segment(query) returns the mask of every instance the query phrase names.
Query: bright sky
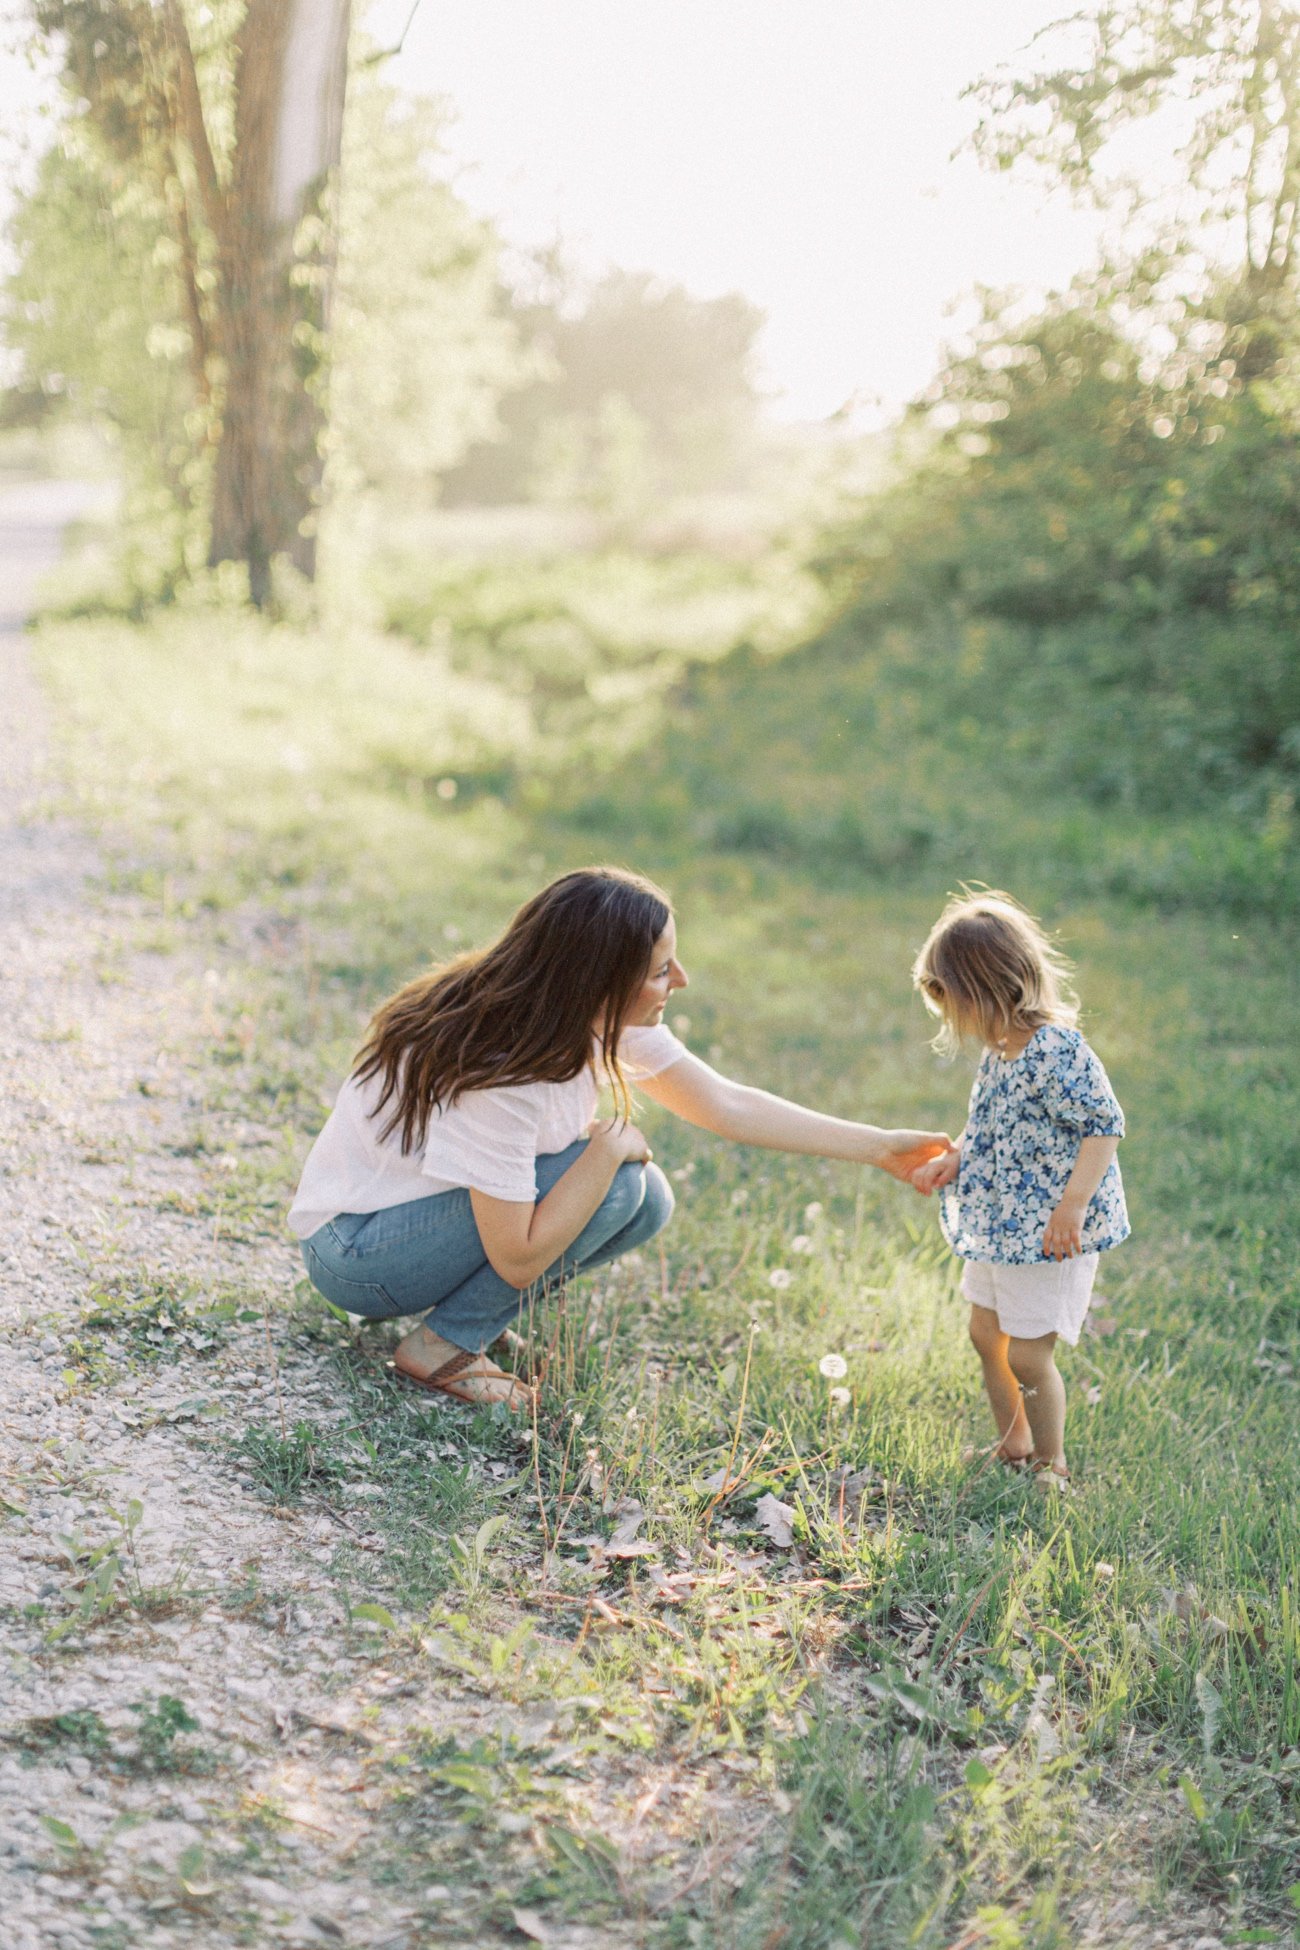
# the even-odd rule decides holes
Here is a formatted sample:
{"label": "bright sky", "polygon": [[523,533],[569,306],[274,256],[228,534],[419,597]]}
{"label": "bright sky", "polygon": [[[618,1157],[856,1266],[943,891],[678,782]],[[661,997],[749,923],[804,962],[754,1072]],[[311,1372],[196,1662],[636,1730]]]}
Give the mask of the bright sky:
{"label": "bright sky", "polygon": [[[761,348],[764,381],[783,415],[819,418],[857,397],[864,424],[891,413],[930,378],[954,322],[948,310],[978,283],[1036,288],[1063,283],[1094,255],[1099,220],[1032,182],[995,177],[955,150],[971,129],[974,106],[958,99],[967,82],[1017,55],[1038,28],[1072,10],[1068,0],[422,0],[389,76],[406,89],[448,96],[455,107],[449,159],[462,194],[520,244],[564,238],[584,267],[648,269],[706,296],[740,289],[768,313]],[[22,142],[40,134],[39,108],[50,89],[15,52],[12,31],[0,35],[0,99],[6,131],[0,174],[13,176]],[[397,40],[412,0],[373,0],[368,22],[380,46]],[[2,0],[0,21],[22,16],[17,0]]]}
{"label": "bright sky", "polygon": [[[782,413],[819,418],[855,395],[893,410],[927,382],[954,324],[946,309],[976,284],[1060,285],[1094,255],[1099,220],[1033,184],[992,176],[968,154],[951,159],[975,120],[959,92],[978,75],[1014,58],[1039,28],[1075,10],[1068,0],[421,0],[391,75],[408,89],[450,96],[458,115],[449,139],[462,193],[520,242],[566,238],[584,263],[651,270],[706,296],[738,288],[768,313],[761,356]],[[380,46],[397,41],[412,0],[375,0],[367,19]]]}

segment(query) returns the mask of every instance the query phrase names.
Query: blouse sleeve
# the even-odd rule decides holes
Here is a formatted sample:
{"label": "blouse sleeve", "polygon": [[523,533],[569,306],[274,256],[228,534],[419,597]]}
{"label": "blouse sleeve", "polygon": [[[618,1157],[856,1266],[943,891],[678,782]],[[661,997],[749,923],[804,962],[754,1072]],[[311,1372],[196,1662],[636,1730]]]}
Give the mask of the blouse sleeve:
{"label": "blouse sleeve", "polygon": [[1043,1073],[1042,1090],[1051,1116],[1081,1137],[1098,1136],[1125,1136],[1125,1117],[1101,1061],[1081,1035],[1063,1036],[1049,1057]]}
{"label": "blouse sleeve", "polygon": [[536,1164],[540,1110],[535,1091],[527,1085],[468,1091],[448,1110],[430,1122],[421,1168],[426,1176],[451,1182],[507,1201],[532,1203],[537,1199]]}
{"label": "blouse sleeve", "polygon": [[649,1026],[634,1026],[624,1030],[619,1043],[619,1059],[632,1081],[658,1075],[687,1053],[685,1046],[663,1023]]}

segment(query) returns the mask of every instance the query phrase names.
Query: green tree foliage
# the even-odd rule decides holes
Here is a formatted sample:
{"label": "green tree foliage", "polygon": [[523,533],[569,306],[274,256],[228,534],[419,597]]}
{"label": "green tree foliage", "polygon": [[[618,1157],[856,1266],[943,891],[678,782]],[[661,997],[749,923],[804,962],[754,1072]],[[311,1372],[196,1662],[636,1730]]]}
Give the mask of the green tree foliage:
{"label": "green tree foliage", "polygon": [[[1132,257],[1101,268],[1031,314],[1012,296],[986,294],[982,321],[909,413],[900,448],[900,478],[827,553],[827,565],[847,573],[856,630],[877,642],[888,618],[924,627],[925,670],[896,655],[895,681],[915,684],[921,712],[948,716],[1037,783],[1161,809],[1225,799],[1290,835],[1300,771],[1300,553],[1300,315],[1295,229],[1300,187],[1300,19],[1265,0],[1128,0],[1060,25],[1068,45],[1061,61],[976,85],[984,113],[975,144],[997,167],[1042,166],[1073,188],[1117,205],[1131,224]],[[1185,196],[1153,212],[1114,166],[1118,140],[1135,121],[1164,114],[1179,133]]]}
{"label": "green tree foliage", "polygon": [[1029,320],[992,304],[970,348],[947,366],[909,416],[910,465],[828,553],[827,563],[848,576],[858,631],[874,641],[891,621],[925,629],[925,667],[892,669],[892,681],[915,683],[927,715],[982,726],[991,751],[1026,761],[1040,784],[1053,779],[1094,798],[1169,808],[1223,795],[1273,811],[1300,783],[1300,560],[1293,544],[1300,520],[1300,400],[1287,371],[1243,385],[1223,360],[1163,363],[1134,344],[1098,291],[1073,290]]}
{"label": "green tree foliage", "polygon": [[[170,147],[165,123],[124,42],[119,70],[104,56],[95,99],[71,91],[56,143],[12,221],[16,265],[3,296],[3,332],[22,362],[18,391],[52,410],[95,420],[110,430],[124,457],[134,577],[149,594],[164,593],[207,553],[214,459],[221,432],[221,364],[209,302],[218,274],[211,235],[195,222],[183,191],[193,169],[185,146]],[[355,66],[345,117],[339,253],[329,344],[302,345],[314,369],[328,354],[333,400],[328,442],[335,490],[382,485],[397,497],[456,461],[471,441],[492,430],[496,395],[521,374],[513,324],[495,314],[497,240],[434,175],[440,121],[432,104],[402,101],[371,62]],[[233,129],[231,31],[238,9],[225,8],[195,26],[194,52],[218,170],[228,172]]]}
{"label": "green tree foliage", "polygon": [[71,114],[96,140],[82,145],[82,161],[100,156],[115,178],[158,207],[173,247],[172,266],[187,335],[193,399],[184,421],[194,452],[212,463],[202,518],[210,561],[244,561],[254,601],[266,600],[272,557],[286,553],[304,574],[313,575],[327,364],[324,353],[334,260],[332,188],[338,165],[351,0],[222,0],[215,6],[172,0],[32,0],[35,33],[61,60]]}
{"label": "green tree foliage", "polygon": [[529,370],[514,323],[497,310],[499,240],[434,173],[441,145],[442,111],[431,101],[401,96],[364,67],[353,85],[345,124],[340,217],[340,255],[333,322],[332,446],[336,488],[371,488],[387,499],[434,498],[438,477],[458,462],[472,443],[495,433],[497,399]]}
{"label": "green tree foliage", "polygon": [[[969,90],[984,111],[973,140],[977,152],[998,169],[1035,166],[1079,195],[1122,212],[1132,232],[1158,253],[1173,284],[1198,301],[1198,313],[1222,326],[1224,351],[1244,379],[1270,371],[1292,338],[1300,256],[1300,13],[1285,0],[1119,0],[1066,18],[1036,38],[1041,64],[985,77]],[[1163,186],[1147,182],[1125,162],[1124,138],[1135,126],[1153,120],[1166,132],[1176,165]]]}
{"label": "green tree foliage", "polygon": [[31,403],[32,417],[61,412],[97,422],[121,450],[125,465],[130,529],[151,535],[150,567],[139,564],[149,585],[173,574],[185,557],[200,547],[211,423],[197,375],[176,272],[178,247],[161,190],[116,162],[85,118],[66,123],[59,144],[44,157],[33,192],[17,209],[10,232],[18,264],[4,294],[4,337],[22,362],[16,391]]}
{"label": "green tree foliage", "polygon": [[532,380],[502,402],[500,437],[475,448],[445,484],[448,500],[493,502],[538,498],[616,509],[639,496],[714,488],[734,481],[749,459],[758,403],[752,375],[753,349],[763,314],[739,294],[707,300],[641,273],[612,271],[586,291],[552,258],[533,266],[536,291],[502,291],[502,303],[535,359]]}

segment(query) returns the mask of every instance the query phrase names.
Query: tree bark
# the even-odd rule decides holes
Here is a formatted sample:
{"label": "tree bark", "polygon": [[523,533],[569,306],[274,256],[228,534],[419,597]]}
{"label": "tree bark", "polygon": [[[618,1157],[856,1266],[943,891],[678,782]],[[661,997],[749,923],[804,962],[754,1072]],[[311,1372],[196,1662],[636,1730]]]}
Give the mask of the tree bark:
{"label": "tree bark", "polygon": [[268,600],[272,558],[283,552],[308,579],[315,573],[317,513],[321,488],[325,373],[323,349],[334,270],[334,231],[329,204],[340,152],[351,0],[250,0],[239,40],[234,168],[221,235],[224,392],[215,481],[209,561],[242,560],[248,564],[252,600],[260,606]]}

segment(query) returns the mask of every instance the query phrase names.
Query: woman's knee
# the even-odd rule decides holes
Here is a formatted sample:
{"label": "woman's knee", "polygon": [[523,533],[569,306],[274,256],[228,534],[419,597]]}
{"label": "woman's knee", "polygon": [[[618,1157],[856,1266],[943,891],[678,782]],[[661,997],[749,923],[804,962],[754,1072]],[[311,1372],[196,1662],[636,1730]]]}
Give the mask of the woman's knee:
{"label": "woman's knee", "polygon": [[671,1219],[675,1206],[674,1194],[665,1174],[653,1163],[630,1163],[620,1166],[611,1195],[617,1190],[626,1204],[626,1215],[619,1229],[628,1231],[627,1247],[643,1243],[661,1231]]}
{"label": "woman's knee", "polygon": [[651,1162],[644,1166],[645,1188],[642,1209],[646,1213],[647,1225],[647,1237],[653,1236],[667,1226],[675,1211],[675,1196],[670,1183],[661,1168]]}

